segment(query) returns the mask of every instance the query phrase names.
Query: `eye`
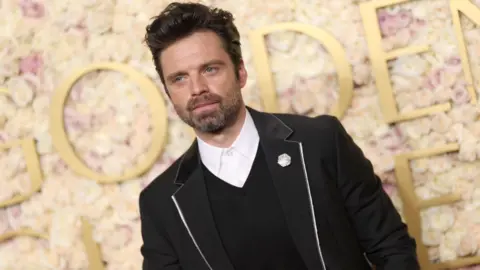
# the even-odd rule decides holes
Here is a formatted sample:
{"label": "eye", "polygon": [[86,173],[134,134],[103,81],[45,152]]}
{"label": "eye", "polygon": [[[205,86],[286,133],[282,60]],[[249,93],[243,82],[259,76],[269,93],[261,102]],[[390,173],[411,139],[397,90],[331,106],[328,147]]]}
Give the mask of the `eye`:
{"label": "eye", "polygon": [[174,83],[182,81],[184,78],[184,76],[183,75],[179,75],[179,76],[174,77],[173,81]]}
{"label": "eye", "polygon": [[206,68],[205,71],[205,72],[209,73],[213,73],[217,71],[218,69],[219,68],[215,67],[210,66]]}

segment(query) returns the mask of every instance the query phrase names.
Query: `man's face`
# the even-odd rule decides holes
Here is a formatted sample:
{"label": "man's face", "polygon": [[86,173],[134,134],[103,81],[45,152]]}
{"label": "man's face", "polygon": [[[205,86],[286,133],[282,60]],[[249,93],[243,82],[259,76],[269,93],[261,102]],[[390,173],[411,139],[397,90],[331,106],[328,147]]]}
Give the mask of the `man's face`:
{"label": "man's face", "polygon": [[240,76],[236,77],[235,68],[228,54],[223,47],[221,39],[212,31],[200,31],[178,41],[165,49],[160,55],[160,59],[166,86],[171,100],[177,113],[184,122],[200,132],[211,133],[219,132],[234,122],[243,104],[241,89],[245,86],[247,75],[243,62],[238,69]]}

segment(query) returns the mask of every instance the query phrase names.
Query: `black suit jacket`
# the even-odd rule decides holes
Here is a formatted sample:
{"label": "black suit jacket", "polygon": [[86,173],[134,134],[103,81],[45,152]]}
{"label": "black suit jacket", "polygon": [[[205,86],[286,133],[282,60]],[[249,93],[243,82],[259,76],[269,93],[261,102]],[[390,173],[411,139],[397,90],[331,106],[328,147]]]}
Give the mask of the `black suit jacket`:
{"label": "black suit jacket", "polygon": [[[356,270],[371,269],[367,259],[379,270],[418,270],[419,266],[417,262],[415,241],[409,236],[406,226],[383,189],[380,180],[374,173],[372,166],[336,118],[327,115],[311,118],[297,115],[261,113],[249,108],[260,137],[260,145],[264,151],[290,232],[301,255],[309,270]],[[203,178],[197,145],[195,141],[185,154],[140,193],[140,206],[143,243],[141,250],[144,258],[143,270],[233,270],[216,229],[212,215]],[[291,165],[284,167],[278,165],[278,156],[284,153],[291,157]]]}

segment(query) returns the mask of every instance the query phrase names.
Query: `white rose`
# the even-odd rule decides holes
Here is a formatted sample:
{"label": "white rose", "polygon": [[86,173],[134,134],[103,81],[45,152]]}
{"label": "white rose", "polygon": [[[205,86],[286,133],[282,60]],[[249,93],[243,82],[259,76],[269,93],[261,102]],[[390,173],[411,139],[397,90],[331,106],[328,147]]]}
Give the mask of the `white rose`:
{"label": "white rose", "polygon": [[436,247],[432,247],[428,248],[428,256],[431,262],[432,261],[438,261],[439,259],[439,249],[437,245]]}
{"label": "white rose", "polygon": [[315,99],[311,97],[313,97],[313,93],[307,90],[298,90],[293,97],[292,103],[292,107],[294,110],[295,114],[305,115],[311,112],[315,106]]}
{"label": "white rose", "polygon": [[478,116],[479,116],[478,112],[478,108],[476,108],[476,106],[470,104],[466,104],[464,105],[459,107],[455,107],[450,110],[449,113],[450,116],[455,123],[464,123],[469,125],[472,123],[476,122]]}
{"label": "white rose", "polygon": [[17,248],[17,252],[18,251],[22,253],[25,253],[33,251],[32,249],[34,249],[34,242],[35,240],[29,237],[25,236],[20,236],[22,237],[17,237],[15,240],[16,243],[15,244]]}
{"label": "white rose", "polygon": [[35,113],[40,114],[48,114],[50,109],[50,97],[47,95],[43,95],[39,96],[36,96],[32,104],[32,107]]}
{"label": "white rose", "polygon": [[73,245],[73,247],[68,250],[68,266],[73,269],[84,269],[88,268],[87,254],[86,253],[84,244],[80,241],[76,241]]}
{"label": "white rose", "polygon": [[458,155],[458,159],[462,161],[467,161],[471,162],[475,161],[477,157],[476,150],[476,142],[472,141],[465,141],[460,144],[460,149]]}
{"label": "white rose", "polygon": [[38,154],[42,155],[52,153],[53,149],[53,144],[52,139],[50,133],[46,133],[48,132],[41,134],[37,137],[37,144],[36,142],[37,150]]}
{"label": "white rose", "polygon": [[415,194],[420,198],[418,199],[426,200],[434,198],[437,196],[437,193],[432,190],[428,185],[428,183],[425,185],[420,186],[415,189]]}
{"label": "white rose", "polygon": [[398,58],[392,62],[391,67],[391,73],[396,75],[410,77],[418,77],[426,72],[429,65],[427,61],[418,55],[410,55],[408,56],[403,56]]}
{"label": "white rose", "polygon": [[294,45],[298,44],[298,40],[296,43],[296,39],[298,35],[298,34],[292,31],[287,31],[283,32],[280,32],[271,34],[266,37],[266,43],[269,49],[279,51],[283,53],[289,53],[292,49]]}
{"label": "white rose", "polygon": [[432,125],[431,121],[429,119],[425,118],[418,118],[420,119],[413,120],[407,123],[401,123],[399,126],[403,132],[403,134],[407,135],[410,138],[414,139],[418,139],[422,136],[427,134],[431,131]]}
{"label": "white rose", "polygon": [[422,234],[422,242],[427,246],[436,246],[440,245],[443,235],[441,232],[434,230],[428,229],[430,230],[423,231]]}
{"label": "white rose", "polygon": [[480,200],[480,187],[476,187],[473,191],[472,194],[472,198],[478,200]]}
{"label": "white rose", "polygon": [[80,179],[75,182],[75,186],[71,188],[75,190],[73,199],[72,199],[75,205],[82,204],[80,205],[87,204],[92,204],[101,197],[103,193],[102,188],[98,183],[92,180],[88,179]]}
{"label": "white rose", "polygon": [[478,249],[478,245],[476,239],[471,235],[465,234],[461,239],[459,244],[456,249],[457,256],[464,257],[472,255],[475,255]]}
{"label": "white rose", "polygon": [[57,251],[61,253],[65,253],[73,247],[76,240],[76,236],[78,235],[79,224],[79,220],[77,215],[77,211],[71,207],[65,208],[55,209],[52,218],[49,236],[50,244],[52,249]]}
{"label": "white rose", "polygon": [[430,158],[429,161],[429,169],[432,173],[436,174],[444,172],[450,170],[452,167],[453,160],[450,156],[446,155],[441,155],[443,156],[438,156]]}
{"label": "white rose", "polygon": [[393,87],[393,90],[397,93],[404,92],[408,92],[419,91],[421,87],[422,81],[423,80],[419,77],[409,77],[398,75],[391,75],[391,79]]}
{"label": "white rose", "polygon": [[442,242],[440,245],[440,257],[442,261],[446,261],[456,259],[457,257],[457,252],[463,250],[459,250],[460,243],[462,239],[465,235],[466,234],[465,229],[453,228],[451,230],[445,234]]}
{"label": "white rose", "polygon": [[440,133],[444,133],[448,131],[453,122],[451,118],[444,113],[439,113],[431,117],[432,126],[432,130],[433,130]]}
{"label": "white rose", "polygon": [[410,161],[410,166],[413,172],[419,173],[423,173],[427,172],[429,165],[429,159],[425,158],[421,158],[419,159],[415,159]]}
{"label": "white rose", "polygon": [[422,213],[422,224],[424,224],[424,228],[430,228],[437,231],[444,232],[450,229],[453,225],[455,221],[455,214],[453,208],[449,206],[441,206],[437,207],[433,207],[426,210]]}
{"label": "white rose", "polygon": [[9,120],[5,126],[5,131],[13,137],[19,138],[23,138],[31,135],[32,130],[35,117],[31,108],[27,107],[16,110],[16,114],[9,118]]}
{"label": "white rose", "polygon": [[432,182],[427,183],[428,186],[433,190],[441,194],[446,194],[452,191],[453,187],[453,182],[448,174],[438,174],[440,175],[436,175],[436,176]]}
{"label": "white rose", "polygon": [[455,260],[457,258],[456,251],[453,249],[449,247],[442,245],[440,245],[438,251],[439,249],[439,257],[440,261],[444,262],[449,261]]}
{"label": "white rose", "polygon": [[135,18],[134,16],[122,13],[117,12],[113,15],[113,21],[112,30],[117,33],[119,33],[126,32],[130,30]]}
{"label": "white rose", "polygon": [[366,85],[370,82],[372,74],[370,67],[366,64],[361,63],[363,64],[358,64],[353,66],[353,79],[356,85]]}
{"label": "white rose", "polygon": [[443,135],[436,132],[432,132],[420,138],[420,140],[409,143],[412,148],[420,149],[424,149],[434,147],[442,146],[446,144],[447,142],[446,136]]}
{"label": "white rose", "polygon": [[466,127],[472,134],[475,138],[480,138],[480,121],[478,121],[470,124]]}
{"label": "white rose", "polygon": [[90,142],[92,147],[90,148],[92,152],[98,155],[103,157],[107,156],[111,154],[113,150],[113,144],[110,138],[109,134],[101,133],[97,133],[93,135],[93,140],[94,141]]}
{"label": "white rose", "polygon": [[12,77],[7,83],[7,87],[9,90],[10,96],[16,105],[20,107],[25,107],[29,105],[32,101],[34,96],[34,91],[31,87],[30,85],[24,78],[20,77]]}
{"label": "white rose", "polygon": [[[3,235],[9,228],[8,217],[6,211],[4,209],[0,209],[0,235]],[[2,185],[0,182],[0,186]],[[0,199],[2,199],[1,197]]]}
{"label": "white rose", "polygon": [[452,175],[450,178],[455,179],[454,184],[454,193],[462,195],[463,199],[468,200],[472,198],[472,194],[474,190],[474,184],[470,181],[465,180],[460,178],[456,175]]}

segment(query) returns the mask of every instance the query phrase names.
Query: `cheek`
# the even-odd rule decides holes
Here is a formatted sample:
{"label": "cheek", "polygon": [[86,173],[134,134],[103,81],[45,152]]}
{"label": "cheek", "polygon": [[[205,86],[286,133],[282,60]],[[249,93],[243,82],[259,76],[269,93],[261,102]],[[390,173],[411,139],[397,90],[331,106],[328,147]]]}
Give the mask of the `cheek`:
{"label": "cheek", "polygon": [[209,91],[213,93],[225,98],[232,95],[232,91],[237,91],[235,90],[239,88],[238,81],[234,78],[216,78],[212,80],[211,79],[209,86]]}
{"label": "cheek", "polygon": [[188,103],[188,97],[184,95],[172,94],[170,95],[170,99],[173,105],[178,108],[185,108],[187,103]]}

